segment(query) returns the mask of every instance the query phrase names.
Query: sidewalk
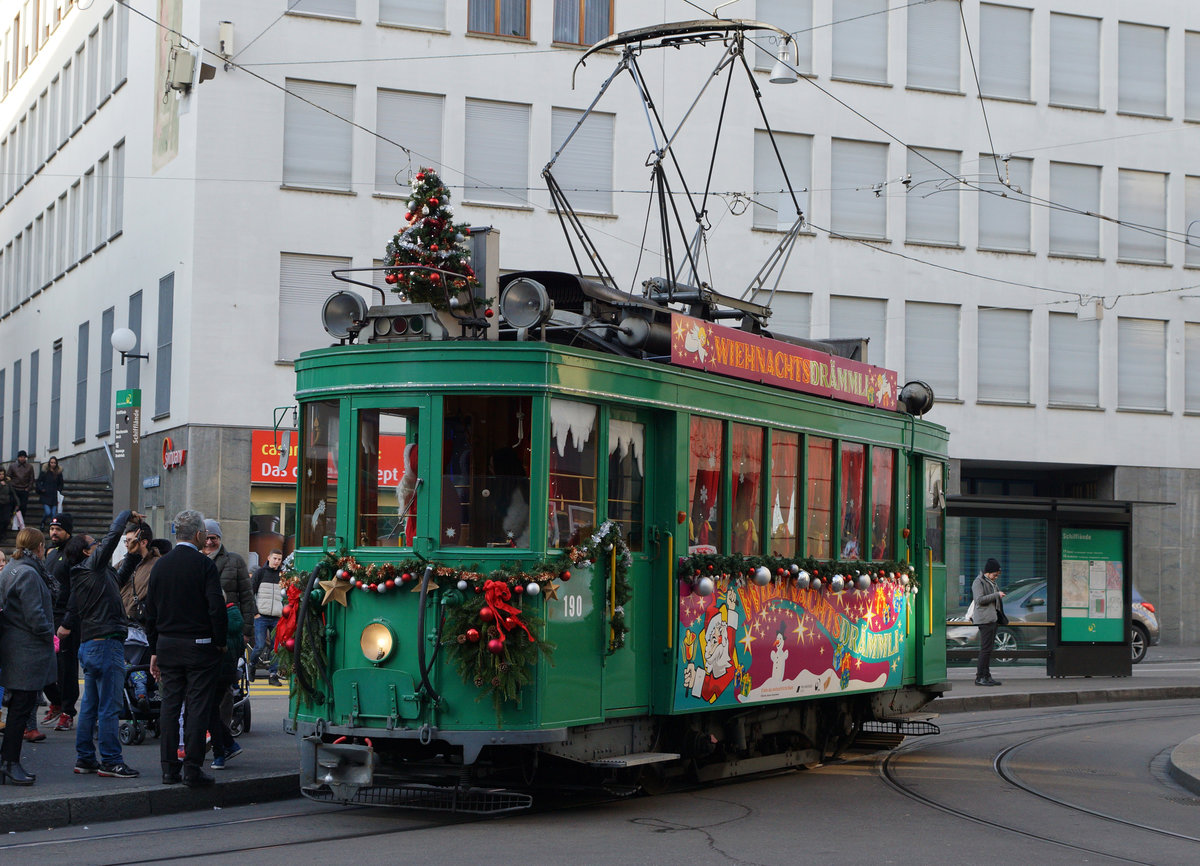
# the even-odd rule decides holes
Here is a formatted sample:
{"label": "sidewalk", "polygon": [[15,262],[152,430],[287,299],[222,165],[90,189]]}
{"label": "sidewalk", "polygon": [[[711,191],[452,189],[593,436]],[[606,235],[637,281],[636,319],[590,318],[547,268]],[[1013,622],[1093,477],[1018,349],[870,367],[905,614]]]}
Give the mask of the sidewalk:
{"label": "sidewalk", "polygon": [[[288,707],[285,689],[273,688],[259,682],[251,687],[253,714],[251,732],[237,739],[245,751],[223,771],[212,772],[218,783],[207,790],[162,785],[158,740],[148,736],[144,744],[124,747],[124,759],[142,775],[132,780],[73,774],[75,732],[56,732],[45,725],[46,741],[25,744],[21,755],[24,766],[39,777],[31,787],[0,786],[0,833],[234,806],[298,797],[297,742],[282,730]],[[974,686],[974,666],[950,668],[949,676],[954,688],[929,708],[941,714],[1139,700],[1200,698],[1200,647],[1153,647],[1147,660],[1134,667],[1132,678],[1047,678],[1044,663],[995,664],[993,674],[1004,683],[999,687]],[[1200,795],[1200,734],[1175,748],[1169,772],[1181,784]]]}

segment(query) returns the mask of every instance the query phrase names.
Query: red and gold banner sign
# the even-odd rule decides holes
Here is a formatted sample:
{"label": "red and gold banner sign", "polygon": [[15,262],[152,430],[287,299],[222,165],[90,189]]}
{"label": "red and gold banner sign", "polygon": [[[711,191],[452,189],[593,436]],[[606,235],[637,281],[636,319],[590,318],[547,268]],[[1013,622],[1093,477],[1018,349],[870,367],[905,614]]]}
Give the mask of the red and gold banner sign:
{"label": "red and gold banner sign", "polygon": [[671,363],[800,392],[830,397],[847,402],[892,410],[897,408],[897,373],[893,371],[673,313]]}

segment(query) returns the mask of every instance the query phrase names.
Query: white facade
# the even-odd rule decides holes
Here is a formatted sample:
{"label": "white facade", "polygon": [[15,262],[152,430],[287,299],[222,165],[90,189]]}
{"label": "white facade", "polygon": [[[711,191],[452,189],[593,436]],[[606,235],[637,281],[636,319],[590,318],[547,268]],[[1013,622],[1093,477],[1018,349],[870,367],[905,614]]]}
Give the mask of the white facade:
{"label": "white facade", "polygon": [[[332,267],[374,265],[403,219],[408,162],[376,133],[413,149],[412,166],[437,164],[453,194],[457,219],[501,230],[501,268],[574,268],[539,173],[578,111],[587,107],[618,55],[597,54],[571,76],[583,49],[560,42],[567,12],[582,8],[585,27],[602,27],[608,4],[569,0],[261,0],[130,0],[128,7],[100,0],[81,10],[63,0],[0,0],[3,42],[0,364],[4,379],[0,452],[7,460],[20,448],[67,457],[95,450],[108,436],[111,395],[101,410],[102,368],[114,362],[102,335],[109,307],[116,327],[129,325],[131,296],[140,291],[144,428],[149,435],[183,429],[272,427],[272,409],[292,403],[291,352],[327,341],[318,324],[319,303],[339,285],[321,276]],[[1139,583],[1144,595],[1181,612],[1165,636],[1196,637],[1195,617],[1184,623],[1184,576],[1200,566],[1190,535],[1199,528],[1200,249],[1186,243],[1200,224],[1200,6],[1187,0],[1036,0],[1022,4],[962,2],[913,5],[897,0],[742,0],[720,14],[769,21],[796,33],[801,82],[769,86],[765,68],[755,73],[809,223],[790,260],[775,307],[777,329],[807,337],[871,335],[870,361],[933,383],[940,400],[931,417],[951,430],[951,454],[965,466],[1109,468],[1109,496],[1169,502],[1172,553]],[[608,92],[581,157],[564,155],[555,175],[594,216],[584,217],[616,277],[630,286],[647,215],[649,128],[627,75]],[[724,294],[740,294],[793,215],[771,216],[781,181],[762,151],[762,121],[746,89],[735,84],[708,209],[713,249],[707,281]],[[640,68],[668,128],[677,124],[720,52],[712,50],[644,54]],[[216,74],[181,96],[164,89],[171,35],[151,19],[164,22],[202,48],[219,53],[220,21],[231,22],[233,64],[198,50]],[[682,0],[613,4],[613,31],[700,16]],[[701,187],[724,82],[708,91],[688,127],[698,143],[690,159]],[[223,516],[245,516],[235,471],[216,493]],[[1165,492],[1120,470],[1173,472],[1179,489]],[[529,37],[468,34],[491,24],[475,12],[501,9],[501,25]],[[62,94],[82,62],[84,99],[68,112]],[[30,430],[30,367],[38,352],[36,430]],[[61,340],[61,399],[50,399],[56,340]],[[160,328],[160,296],[172,286],[169,340]],[[344,116],[338,120],[284,94],[285,87]],[[636,279],[658,275],[658,257],[647,251]],[[86,364],[79,363],[79,328],[89,323]],[[88,394],[80,429],[76,392]],[[112,388],[127,384],[118,360]],[[57,450],[49,434],[57,410]]]}

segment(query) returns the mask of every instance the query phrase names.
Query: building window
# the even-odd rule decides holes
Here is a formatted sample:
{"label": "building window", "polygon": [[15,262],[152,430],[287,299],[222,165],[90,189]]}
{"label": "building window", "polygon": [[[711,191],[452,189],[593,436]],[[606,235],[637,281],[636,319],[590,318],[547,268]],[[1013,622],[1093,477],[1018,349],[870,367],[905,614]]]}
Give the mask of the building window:
{"label": "building window", "polygon": [[[982,184],[983,188],[979,195],[979,248],[1001,251],[1028,252],[1031,248],[1031,208],[1026,194],[1031,190],[1032,160],[1026,159],[1011,158],[999,163],[1001,172],[1006,175],[1007,185],[989,180]],[[980,154],[980,162],[983,169],[990,172],[997,163],[991,154]]]}
{"label": "building window", "polygon": [[111,420],[113,407],[113,357],[114,351],[111,345],[111,337],[115,327],[115,310],[111,307],[103,311],[99,344],[100,354],[100,381],[98,405],[98,422],[97,435],[108,435],[111,431]]}
{"label": "building window", "polygon": [[287,11],[305,13],[316,15],[354,19],[356,15],[356,0],[290,0]]}
{"label": "building window", "polygon": [[[772,23],[791,34],[797,61],[795,67],[800,74],[812,74],[812,0],[756,0],[755,12],[752,16],[755,20]],[[754,52],[754,65],[756,69],[767,71],[772,70],[780,46],[778,37],[765,32],[761,32],[753,38],[758,45]]]}
{"label": "building window", "polygon": [[[141,349],[142,309],[143,293],[139,291],[132,294],[129,299],[128,322],[127,326],[134,334],[137,340],[132,350],[132,354],[142,354]],[[139,360],[135,359],[130,361],[125,365],[126,373],[126,389],[137,389],[141,388],[140,375],[141,364]]]}
{"label": "building window", "polygon": [[[377,92],[377,107],[376,128],[380,137],[376,137],[375,187],[378,192],[408,196],[410,192],[407,173],[426,166],[441,170],[443,116],[444,96],[380,89]],[[411,153],[407,153],[396,144],[390,142],[402,143]]]}
{"label": "building window", "polygon": [[303,438],[299,469],[300,518],[299,527],[299,547],[315,547],[321,545],[327,536],[337,536],[337,510],[340,422],[338,400],[302,403],[302,424]]}
{"label": "building window", "polygon": [[1029,101],[1031,89],[1031,10],[985,3],[980,5],[979,85],[983,96]]}
{"label": "building window", "polygon": [[160,278],[158,297],[157,338],[154,418],[164,417],[170,413],[171,404],[174,278],[172,273]]}
{"label": "building window", "polygon": [[112,205],[111,216],[111,234],[110,238],[115,237],[123,231],[123,193],[125,164],[124,151],[125,142],[121,141],[114,146],[112,153],[112,171],[111,194]]}
{"label": "building window", "polygon": [[1049,180],[1051,200],[1063,206],[1049,210],[1049,254],[1098,259],[1100,253],[1100,222],[1092,215],[1100,212],[1101,168],[1094,166],[1051,162]]}
{"label": "building window", "polygon": [[868,340],[866,355],[860,360],[884,367],[886,361],[887,301],[883,299],[831,296],[829,334],[830,338],[864,338]]}
{"label": "building window", "polygon": [[1166,229],[1167,175],[1163,173],[1120,169],[1119,174],[1118,197],[1118,215],[1121,222],[1118,231],[1118,257],[1121,261],[1166,264]]}
{"label": "building window", "polygon": [[77,341],[77,381],[75,405],[75,420],[74,443],[78,444],[86,441],[86,426],[88,387],[88,365],[89,333],[90,323],[84,322],[79,326]]}
{"label": "building window", "polygon": [[51,451],[59,449],[62,377],[62,339],[54,340],[52,352],[51,386],[50,405],[49,436],[48,447]]}
{"label": "building window", "polygon": [[113,90],[114,56],[114,10],[110,9],[104,16],[101,26],[101,41],[100,70],[98,83],[99,97],[101,101],[110,96]]}
{"label": "building window", "polygon": [[21,416],[22,382],[22,360],[15,360],[13,367],[13,412],[11,433],[12,437],[12,450],[15,452],[21,449],[20,438]]}
{"label": "building window", "polygon": [[96,223],[96,178],[94,168],[90,168],[84,173],[83,180],[81,210],[80,215],[82,236],[81,240],[82,248],[80,254],[81,258],[88,256],[92,253],[96,239],[94,235]]}
{"label": "building window", "polygon": [[[1185,412],[1200,412],[1200,324],[1194,323],[1185,323]],[[0,404],[3,400],[3,383],[0,377]]]}
{"label": "building window", "polygon": [[887,144],[835,139],[832,143],[832,167],[831,226],[834,234],[850,237],[885,239],[887,235],[886,212],[887,199],[878,192],[883,189],[887,176]]}
{"label": "building window", "polygon": [[1120,317],[1118,321],[1118,407],[1128,409],[1166,410],[1166,321]]}
{"label": "building window", "polygon": [[585,45],[593,45],[612,34],[612,0],[554,0],[554,41],[558,42]]}
{"label": "building window", "polygon": [[793,292],[782,289],[771,296],[770,290],[757,293],[749,299],[756,303],[769,303],[772,309],[772,315],[770,319],[770,328],[772,332],[798,337],[808,338],[811,333],[811,317],[812,295],[808,293]]}
{"label": "building window", "polygon": [[445,0],[380,0],[379,9],[379,19],[381,23],[397,24],[438,29],[445,29]]}
{"label": "building window", "polygon": [[70,210],[69,217],[69,247],[68,269],[79,263],[82,257],[82,235],[81,228],[82,224],[81,209],[81,181],[76,181],[70,186],[69,195]]}
{"label": "building window", "polygon": [[4,433],[5,411],[6,370],[0,369],[0,459],[4,454]]}
{"label": "building window", "polygon": [[634,421],[610,417],[608,436],[608,518],[619,524],[630,550],[641,551],[644,547],[646,453],[645,448],[645,426]]}
{"label": "building window", "polygon": [[67,142],[74,127],[72,110],[75,82],[74,78],[72,60],[68,59],[64,64],[61,75],[61,94],[59,126],[59,147]]}
{"label": "building window", "polygon": [[886,83],[888,71],[888,29],[887,0],[833,0],[832,73],[833,77],[872,83]]}
{"label": "building window", "polygon": [[1184,115],[1185,119],[1195,121],[1200,120],[1200,33],[1188,31],[1185,35],[1185,102]]}
{"label": "building window", "polygon": [[[563,549],[584,543],[594,530],[597,493],[598,455],[598,407],[592,404],[556,399],[550,399],[551,438],[549,460],[548,517],[547,548]],[[528,543],[522,544],[518,541],[517,546],[526,547]]]}
{"label": "building window", "polygon": [[905,347],[904,380],[921,380],[930,385],[938,398],[955,399],[959,398],[959,341],[960,307],[956,305],[914,302],[907,302],[905,306]]}
{"label": "building window", "polygon": [[385,547],[412,546],[417,533],[418,499],[419,485],[413,478],[411,487],[396,474],[408,469],[408,456],[413,460],[411,468],[416,469],[419,412],[414,409],[364,409],[358,413],[358,485],[356,545],[360,547]]}
{"label": "building window", "polygon": [[1030,395],[1030,360],[1029,356],[1031,315],[1029,311],[1008,309],[980,308],[978,312],[978,400],[1028,404]]}
{"label": "building window", "polygon": [[330,270],[351,267],[351,258],[282,253],[280,259],[278,342],[277,361],[289,363],[304,351],[328,344],[328,336],[321,325],[320,313],[325,300],[332,292]]}
{"label": "building window", "polygon": [[287,95],[285,99],[283,173],[284,186],[351,191],[352,135],[353,128],[346,120],[353,120],[354,87],[349,85],[286,79]]}
{"label": "building window", "polygon": [[85,110],[85,119],[90,118],[96,111],[98,99],[97,93],[99,84],[98,68],[99,52],[99,32],[97,28],[89,34],[86,44],[87,69]]}
{"label": "building window", "polygon": [[1082,320],[1074,313],[1050,312],[1049,317],[1049,346],[1048,373],[1049,403],[1061,405],[1095,407],[1099,405],[1099,320]]}
{"label": "building window", "polygon": [[774,147],[769,133],[757,129],[754,133],[754,191],[753,225],[757,228],[783,231],[789,229],[800,215],[808,213],[809,197],[808,190],[811,185],[812,136],[779,132],[774,133]]}
{"label": "building window", "polygon": [[123,4],[117,4],[117,12],[116,41],[114,75],[115,79],[115,87],[119,87],[127,80],[128,58],[128,42],[129,15],[128,8]]}
{"label": "building window", "polygon": [[36,453],[37,447],[38,414],[40,365],[40,352],[36,350],[31,353],[29,367],[29,408],[28,431],[28,445],[30,451]]}
{"label": "building window", "polygon": [[468,32],[524,38],[528,38],[529,0],[469,0],[468,19]]}
{"label": "building window", "polygon": [[959,0],[934,0],[926,3],[907,6],[907,86],[953,92],[960,91],[961,16]]}
{"label": "building window", "polygon": [[1052,12],[1050,16],[1049,91],[1051,104],[1070,107],[1098,109],[1100,80],[1100,19],[1062,14]]}
{"label": "building window", "polygon": [[[613,213],[612,187],[613,180],[614,114],[592,112],[587,118],[559,157],[553,169],[555,178],[572,206],[578,211],[607,214]],[[551,152],[563,143],[584,113],[573,109],[552,108]]]}
{"label": "building window", "polygon": [[472,202],[523,206],[527,205],[530,105],[467,99],[465,110],[465,160],[464,199]]}
{"label": "building window", "polygon": [[1121,22],[1118,26],[1118,110],[1122,112],[1159,117],[1166,117],[1166,68],[1167,28]]}
{"label": "building window", "polygon": [[923,148],[912,148],[908,150],[908,174],[911,179],[905,198],[906,224],[906,241],[913,242],[953,245],[959,244],[959,212],[960,186],[951,178],[958,178],[961,168],[961,152]]}
{"label": "building window", "polygon": [[106,153],[99,161],[97,165],[97,188],[95,202],[95,217],[96,231],[95,244],[97,248],[107,242],[109,235],[110,201],[111,171],[110,156]]}
{"label": "building window", "polygon": [[1190,176],[1185,179],[1185,244],[1185,264],[1189,266],[1200,266],[1200,177]]}

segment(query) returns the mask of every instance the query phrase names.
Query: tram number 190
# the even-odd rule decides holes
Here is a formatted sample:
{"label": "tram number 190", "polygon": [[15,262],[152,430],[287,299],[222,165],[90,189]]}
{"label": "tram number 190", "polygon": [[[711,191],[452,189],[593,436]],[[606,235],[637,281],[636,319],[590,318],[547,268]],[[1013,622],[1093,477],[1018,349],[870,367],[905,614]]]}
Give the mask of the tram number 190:
{"label": "tram number 190", "polygon": [[583,616],[584,599],[582,595],[570,594],[572,595],[566,595],[563,599],[564,614],[566,618],[578,618]]}

